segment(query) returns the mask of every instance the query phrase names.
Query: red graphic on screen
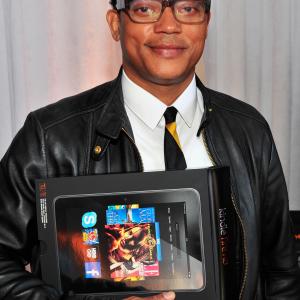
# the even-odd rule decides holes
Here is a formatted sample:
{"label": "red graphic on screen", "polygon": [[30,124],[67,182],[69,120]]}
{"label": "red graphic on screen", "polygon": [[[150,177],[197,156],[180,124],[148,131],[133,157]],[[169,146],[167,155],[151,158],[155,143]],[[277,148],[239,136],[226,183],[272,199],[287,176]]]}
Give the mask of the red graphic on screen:
{"label": "red graphic on screen", "polygon": [[157,260],[157,256],[155,232],[155,227],[154,223],[136,224],[129,223],[127,224],[105,225],[105,233],[107,237],[108,247],[108,257],[110,264],[111,278],[118,280],[140,280],[150,276],[159,276],[159,264]]}

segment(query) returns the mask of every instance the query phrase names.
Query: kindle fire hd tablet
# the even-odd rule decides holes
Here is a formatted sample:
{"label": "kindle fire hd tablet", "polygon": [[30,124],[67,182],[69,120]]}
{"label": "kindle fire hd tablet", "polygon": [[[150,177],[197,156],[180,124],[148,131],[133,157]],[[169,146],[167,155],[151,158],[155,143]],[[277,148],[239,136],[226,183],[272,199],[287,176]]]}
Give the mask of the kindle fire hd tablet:
{"label": "kindle fire hd tablet", "polygon": [[38,234],[41,252],[40,256],[42,279],[48,284],[53,286],[63,294],[76,295],[76,299],[96,296],[96,299],[123,299],[133,295],[144,297],[170,290],[176,292],[176,299],[207,300],[237,299],[239,292],[236,287],[239,279],[237,272],[237,263],[235,253],[235,235],[240,226],[236,217],[230,189],[230,177],[228,168],[210,168],[212,169],[100,175],[36,180]]}

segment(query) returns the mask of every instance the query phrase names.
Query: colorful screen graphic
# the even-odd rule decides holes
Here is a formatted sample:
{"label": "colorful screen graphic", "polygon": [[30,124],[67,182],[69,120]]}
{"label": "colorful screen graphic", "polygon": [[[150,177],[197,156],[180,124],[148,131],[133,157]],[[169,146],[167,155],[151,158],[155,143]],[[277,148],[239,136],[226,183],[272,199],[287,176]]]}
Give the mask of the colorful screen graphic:
{"label": "colorful screen graphic", "polygon": [[155,211],[154,207],[144,208],[139,208],[136,204],[132,206],[130,205],[124,208],[117,208],[120,206],[110,206],[106,212],[106,218],[107,224],[105,227],[105,233],[108,243],[108,257],[110,264],[111,278],[118,280],[142,280],[146,277],[155,276],[159,276],[159,258],[161,258],[160,237],[159,223],[155,221]]}

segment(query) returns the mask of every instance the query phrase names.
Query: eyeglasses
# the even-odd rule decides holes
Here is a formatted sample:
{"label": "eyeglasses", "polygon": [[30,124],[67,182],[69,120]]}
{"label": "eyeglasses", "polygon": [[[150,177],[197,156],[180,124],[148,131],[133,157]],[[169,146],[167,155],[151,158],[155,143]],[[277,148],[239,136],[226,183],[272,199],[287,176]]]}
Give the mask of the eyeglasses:
{"label": "eyeglasses", "polygon": [[153,23],[158,21],[162,15],[166,7],[171,7],[174,16],[177,21],[181,23],[190,24],[198,24],[203,22],[208,11],[205,4],[205,0],[117,0],[116,7],[117,10],[124,10],[133,22],[138,23]]}

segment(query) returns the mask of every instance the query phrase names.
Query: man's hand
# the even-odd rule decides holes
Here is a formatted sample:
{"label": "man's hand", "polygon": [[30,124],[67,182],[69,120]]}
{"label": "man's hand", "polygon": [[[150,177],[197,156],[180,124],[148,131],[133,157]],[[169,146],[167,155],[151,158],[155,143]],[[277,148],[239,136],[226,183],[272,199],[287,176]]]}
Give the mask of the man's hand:
{"label": "man's hand", "polygon": [[157,295],[149,297],[144,298],[138,297],[133,296],[133,297],[126,298],[125,300],[174,300],[175,298],[175,293],[173,292],[164,292],[164,293]]}

